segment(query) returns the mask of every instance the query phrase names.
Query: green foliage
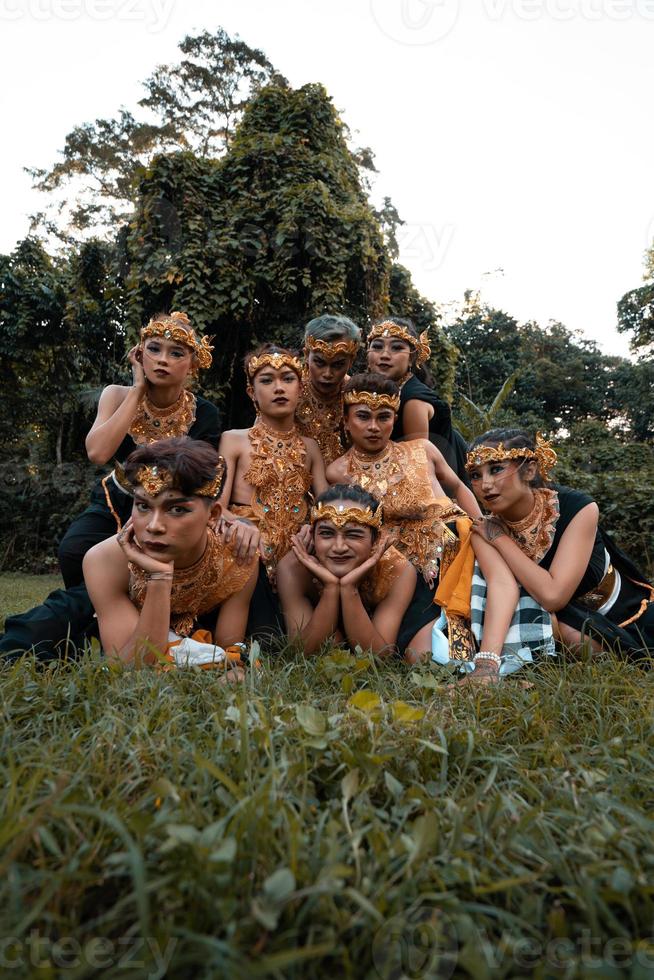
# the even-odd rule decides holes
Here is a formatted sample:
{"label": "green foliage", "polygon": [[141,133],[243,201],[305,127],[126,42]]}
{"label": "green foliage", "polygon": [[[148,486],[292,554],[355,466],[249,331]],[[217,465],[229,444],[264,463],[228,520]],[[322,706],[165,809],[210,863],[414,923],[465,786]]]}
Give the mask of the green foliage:
{"label": "green foliage", "polygon": [[215,335],[219,355],[208,381],[215,391],[230,389],[231,401],[224,407],[231,424],[242,422],[243,387],[241,359],[253,343],[273,339],[298,344],[305,321],[324,311],[342,312],[360,322],[384,312],[388,302],[389,265],[380,228],[360,183],[358,169],[342,133],[342,125],[322,85],[308,85],[296,91],[269,85],[248,106],[227,155],[218,161],[203,161],[188,153],[157,158],[141,179],[138,206],[129,239],[130,269],[127,282],[130,326],[135,330],[155,309],[177,308],[186,310],[195,324]]}
{"label": "green foliage", "polygon": [[650,355],[654,347],[654,282],[650,282],[625,294],[618,303],[618,330],[622,332],[632,332],[633,335],[630,339],[632,349],[640,352],[644,355]]}
{"label": "green foliage", "polygon": [[[626,359],[603,355],[595,343],[570,332],[563,325],[555,323],[543,328],[532,322],[520,325],[515,318],[502,311],[490,308],[469,297],[463,313],[448,332],[460,352],[456,378],[456,390],[479,406],[490,405],[508,378],[517,372],[514,395],[504,403],[504,412],[498,421],[556,432],[583,419],[597,419],[611,422],[631,437],[646,438],[654,426],[654,401],[650,398],[641,399],[635,392],[644,393],[652,375]],[[454,399],[455,413],[461,415],[460,400]]]}
{"label": "green foliage", "polygon": [[599,422],[591,421],[573,425],[568,439],[557,444],[559,461],[553,475],[556,481],[587,492],[598,502],[601,524],[620,547],[646,572],[654,574],[654,509],[652,505],[652,488],[654,484],[654,446],[642,443],[623,442]]}
{"label": "green foliage", "polygon": [[144,84],[147,94],[139,103],[155,118],[139,118],[124,108],[113,119],[100,119],[76,127],[66,136],[62,159],[48,169],[29,169],[35,188],[49,195],[50,201],[46,211],[33,216],[33,227],[53,234],[68,243],[89,230],[113,235],[117,225],[128,220],[133,212],[136,174],[157,155],[179,149],[190,149],[201,157],[220,154],[228,144],[234,126],[250,96],[269,80],[286,83],[260,50],[251,48],[237,37],[232,38],[220,27],[214,34],[207,31],[184,37],[179,46],[184,58],[177,64],[159,66]]}
{"label": "green foliage", "polygon": [[504,383],[490,405],[482,407],[478,405],[461,392],[459,394],[459,401],[460,409],[466,420],[457,419],[457,426],[468,441],[490,429],[496,427],[498,416],[507,400],[513,393],[519,372],[514,372]]}
{"label": "green foliage", "polygon": [[87,463],[65,463],[60,466],[53,466],[51,461],[29,463],[15,457],[0,463],[0,570],[8,569],[35,572],[52,571],[56,566],[57,546],[68,526],[87,504],[92,486],[99,471]]}
{"label": "green foliage", "polygon": [[[445,691],[447,672],[382,664],[334,651],[321,658],[292,660],[284,653],[237,689],[226,689],[207,671],[167,674],[109,669],[93,652],[81,663],[39,670],[28,659],[3,671],[1,886],[4,934],[15,938],[6,956],[22,957],[23,975],[36,975],[33,954],[63,973],[64,937],[75,937],[80,949],[79,977],[97,976],[97,937],[103,937],[102,973],[128,976],[342,978],[413,976],[501,977],[558,975],[563,954],[569,976],[621,976],[614,957],[629,958],[633,978],[650,963],[654,906],[650,885],[652,820],[646,809],[654,791],[651,764],[652,675],[607,656],[534,670],[526,687],[515,681],[454,698]],[[140,966],[117,966],[130,948]]]}

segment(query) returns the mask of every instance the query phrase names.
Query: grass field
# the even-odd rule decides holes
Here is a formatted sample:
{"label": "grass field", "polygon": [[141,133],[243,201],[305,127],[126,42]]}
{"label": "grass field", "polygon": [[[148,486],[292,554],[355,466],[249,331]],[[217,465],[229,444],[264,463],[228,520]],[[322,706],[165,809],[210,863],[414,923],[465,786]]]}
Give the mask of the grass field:
{"label": "grass field", "polygon": [[50,591],[63,586],[61,578],[58,574],[37,576],[11,572],[0,574],[0,631],[2,631],[6,616],[25,611],[43,600]]}
{"label": "grass field", "polygon": [[0,972],[3,976],[228,978],[271,977],[563,977],[642,978],[654,976],[654,765],[652,751],[653,675],[605,655],[591,663],[549,665],[497,688],[450,695],[445,672],[370,661],[337,651],[309,662],[283,654],[250,672],[245,685],[228,690],[210,673],[121,672],[107,669],[95,650],[82,661],[45,669],[28,660],[3,670],[0,835]]}

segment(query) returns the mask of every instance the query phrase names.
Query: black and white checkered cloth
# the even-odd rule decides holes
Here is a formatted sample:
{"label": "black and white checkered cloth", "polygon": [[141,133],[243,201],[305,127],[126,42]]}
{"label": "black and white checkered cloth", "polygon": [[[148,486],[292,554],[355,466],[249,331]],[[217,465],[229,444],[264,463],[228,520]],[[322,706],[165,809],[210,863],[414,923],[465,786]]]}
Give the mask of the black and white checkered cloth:
{"label": "black and white checkered cloth", "polygon": [[[518,602],[504,644],[500,674],[504,676],[513,673],[526,663],[534,663],[534,654],[538,657],[555,656],[555,647],[550,614],[521,588]],[[471,628],[478,645],[481,640],[484,610],[486,602],[487,586],[478,564],[475,562],[472,584],[471,601]]]}

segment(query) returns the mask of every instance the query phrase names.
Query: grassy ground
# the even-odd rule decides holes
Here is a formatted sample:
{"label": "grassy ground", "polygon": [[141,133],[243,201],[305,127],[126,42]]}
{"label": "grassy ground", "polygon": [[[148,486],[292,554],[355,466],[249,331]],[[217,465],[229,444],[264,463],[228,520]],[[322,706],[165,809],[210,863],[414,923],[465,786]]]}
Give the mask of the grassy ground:
{"label": "grassy ground", "polygon": [[6,616],[24,611],[41,602],[49,592],[63,585],[60,575],[28,575],[20,573],[1,573],[0,578],[0,631],[2,630]]}
{"label": "grassy ground", "polygon": [[94,651],[81,662],[42,669],[28,661],[3,669],[1,686],[0,925],[2,962],[12,976],[229,978],[272,977],[568,977],[644,978],[654,976],[654,892],[652,718],[654,675],[610,658],[546,667],[529,675],[531,686],[511,679],[499,687],[450,696],[445,672],[383,664],[335,651],[310,663],[283,653],[236,689],[226,689],[210,674],[109,671]]}

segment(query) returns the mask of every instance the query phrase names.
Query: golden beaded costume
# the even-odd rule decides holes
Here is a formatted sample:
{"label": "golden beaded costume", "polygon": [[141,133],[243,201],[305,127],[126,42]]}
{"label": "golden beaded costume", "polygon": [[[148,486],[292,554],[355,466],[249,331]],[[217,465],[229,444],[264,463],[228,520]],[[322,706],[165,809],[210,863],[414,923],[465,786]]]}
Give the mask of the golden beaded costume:
{"label": "golden beaded costume", "polygon": [[261,533],[262,559],[272,580],[277,562],[291,549],[291,538],[306,521],[309,507],[307,495],[313,481],[306,461],[307,453],[305,443],[295,427],[287,432],[274,431],[258,417],[254,426],[247,432],[251,448],[250,466],[242,478],[254,488],[250,505],[233,504],[230,508],[235,515],[247,518],[257,525]]}
{"label": "golden beaded costume", "polygon": [[467,514],[447,497],[435,498],[429,474],[429,460],[420,440],[401,443],[390,443],[378,457],[364,454],[353,448],[346,454],[348,474],[352,482],[359,485],[383,502],[385,527],[395,528],[398,533],[397,547],[423,575],[434,575],[442,562],[448,563],[457,547],[457,536],[446,525]]}
{"label": "golden beaded costume", "polygon": [[314,439],[318,444],[326,466],[333,462],[342,455],[345,447],[342,440],[343,396],[341,391],[331,400],[318,396],[309,379],[306,368],[303,374],[303,387],[295,414],[297,425],[301,434]]}
{"label": "golden beaded costume", "polygon": [[[188,636],[192,633],[195,621],[200,614],[209,612],[243,588],[252,574],[256,558],[247,563],[237,563],[233,553],[220,534],[210,526],[208,530],[207,546],[201,558],[188,568],[174,569],[171,596],[171,629],[180,636]],[[147,590],[147,572],[130,562],[129,567],[129,597],[140,611],[143,607]]]}
{"label": "golden beaded costume", "polygon": [[474,654],[474,643],[469,627],[470,587],[474,562],[470,542],[471,521],[466,513],[448,497],[435,497],[429,473],[430,464],[421,439],[399,443],[390,442],[378,457],[359,452],[353,447],[346,455],[348,474],[352,482],[358,484],[382,501],[384,512],[384,525],[397,529],[397,547],[428,580],[439,579],[439,590],[434,601],[442,605],[447,618],[450,646],[456,659],[470,659]]}

